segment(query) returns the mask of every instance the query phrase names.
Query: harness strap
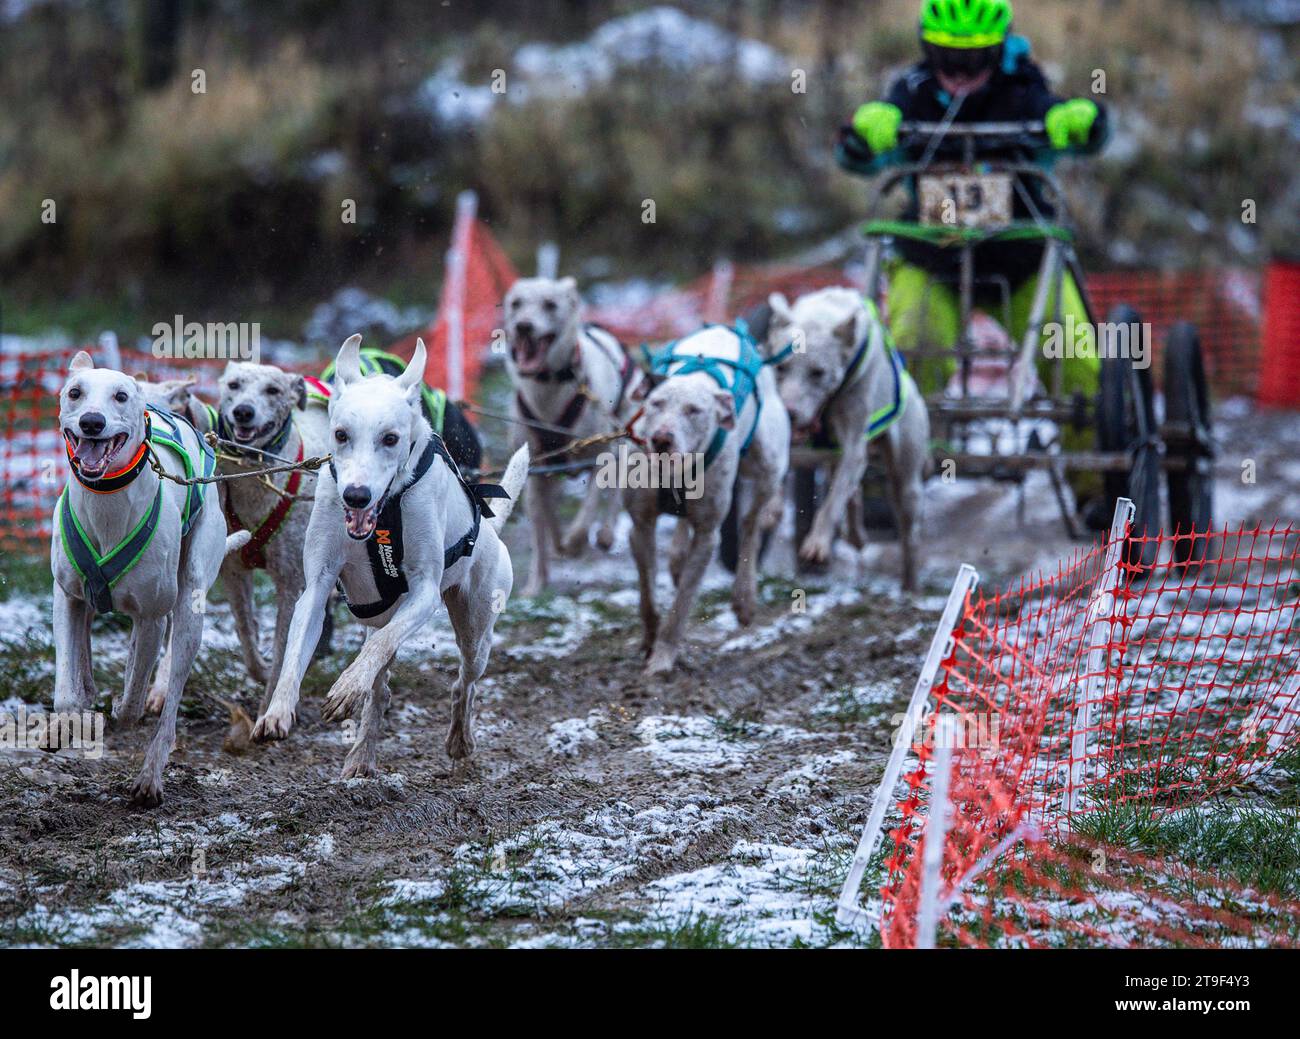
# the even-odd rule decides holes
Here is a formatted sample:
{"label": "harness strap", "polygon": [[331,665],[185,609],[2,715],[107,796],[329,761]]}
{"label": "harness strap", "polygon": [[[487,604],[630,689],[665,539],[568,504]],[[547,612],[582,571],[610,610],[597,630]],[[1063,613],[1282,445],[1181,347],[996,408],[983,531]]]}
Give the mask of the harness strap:
{"label": "harness strap", "polygon": [[[205,479],[211,476],[215,470],[216,460],[215,452],[187,419],[162,409],[151,409],[147,414],[156,414],[168,427],[166,431],[153,426],[149,440],[152,444],[169,448],[180,458],[187,479],[194,479],[197,473]],[[207,484],[197,483],[188,485],[182,516],[182,537],[187,536],[203,507]],[[200,460],[198,466],[187,449],[178,423],[184,423],[194,434],[200,450]]]}
{"label": "harness strap", "polygon": [[[397,377],[405,371],[407,364],[396,355],[372,348],[365,348],[359,352],[359,366],[362,375],[367,377],[378,374],[385,374]],[[421,382],[421,397],[424,413],[435,434],[441,436],[444,428],[447,395],[442,389],[431,387]],[[305,377],[309,387],[308,396],[328,404],[336,374],[335,364],[331,361],[318,380]]]}
{"label": "harness strap", "polygon": [[[434,433],[416,465],[412,480],[403,489],[386,496],[381,506],[375,530],[366,543],[367,555],[380,597],[375,603],[347,605],[354,616],[364,619],[380,615],[392,606],[409,588],[402,566],[403,558],[401,499],[429,470],[435,457],[441,457],[466,493],[471,508],[472,520],[470,529],[455,543],[444,550],[444,571],[472,553],[481,528],[481,517],[493,517],[488,499],[507,498],[509,494],[499,485],[487,483],[470,484],[465,480],[440,435]],[[332,462],[331,473],[337,478]]]}
{"label": "harness strap", "polygon": [[[655,355],[643,346],[652,374],[668,377],[703,372],[711,377],[721,388],[732,392],[737,418],[751,395],[755,397],[756,407],[753,423],[740,449],[741,457],[746,453],[756,432],[762,408],[762,399],[758,389],[758,375],[764,365],[775,361],[763,359],[744,321],[738,321],[734,326],[706,325],[702,327],[724,327],[736,336],[740,344],[738,357],[734,359],[712,356],[675,353],[680,340],[671,342]],[[705,453],[704,466],[708,467],[721,451],[727,438],[727,429],[717,428]],[[730,384],[723,373],[727,367],[734,373]]]}
{"label": "harness strap", "polygon": [[[547,424],[570,429],[576,424],[587,403],[587,397],[579,392],[571,399],[559,417],[552,423]],[[529,430],[539,437],[542,451],[546,453],[557,452],[568,444],[573,437],[554,429],[534,428]],[[522,394],[516,393],[516,403],[521,415],[526,421],[536,423],[542,421],[528,404]],[[557,455],[557,460],[563,457]]]}
{"label": "harness strap", "polygon": [[870,417],[866,433],[866,439],[871,440],[885,432],[901,415],[905,405],[907,393],[906,382],[902,376],[906,366],[902,356],[887,339],[887,349],[893,376],[893,394],[891,403],[878,410]]}
{"label": "harness strap", "polygon": [[543,370],[535,373],[519,372],[522,377],[544,384],[553,382],[560,383],[575,381],[577,377],[577,373],[571,364],[555,371]]}
{"label": "harness strap", "polygon": [[332,388],[331,384],[315,377],[309,376],[304,376],[304,380],[307,386],[307,395],[309,400],[313,400],[319,403],[328,405],[330,399],[332,395]]}
{"label": "harness strap", "polygon": [[[253,569],[267,569],[267,561],[264,550],[267,543],[278,531],[295,503],[295,497],[301,484],[303,470],[295,469],[291,472],[278,502],[252,533],[250,540],[240,549],[240,558],[246,568]],[[235,530],[250,529],[235,512],[233,506],[227,506]],[[302,462],[304,455],[304,445],[301,438],[295,462]]]}
{"label": "harness strap", "polygon": [[161,479],[151,507],[122,542],[102,557],[98,554],[73,511],[66,486],[56,505],[56,522],[67,557],[83,579],[85,592],[97,613],[106,614],[114,611],[112,588],[135,564],[149,545],[156,531],[161,509],[163,491]]}

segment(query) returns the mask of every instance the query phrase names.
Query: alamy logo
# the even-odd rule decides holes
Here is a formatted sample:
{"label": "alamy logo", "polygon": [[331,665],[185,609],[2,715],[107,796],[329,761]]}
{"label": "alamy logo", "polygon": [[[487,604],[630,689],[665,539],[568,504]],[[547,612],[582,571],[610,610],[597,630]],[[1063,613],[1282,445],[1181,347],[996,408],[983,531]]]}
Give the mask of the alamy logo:
{"label": "alamy logo", "polygon": [[135,1020],[149,1019],[151,1013],[151,976],[82,976],[78,970],[72,970],[68,976],[59,975],[52,978],[50,1004],[53,1010],[130,1010]]}
{"label": "alamy logo", "polygon": [[1052,360],[1082,358],[1124,358],[1132,360],[1134,368],[1141,369],[1150,367],[1152,359],[1150,325],[1143,322],[1124,323],[1112,322],[1076,322],[1072,315],[1066,315],[1064,322],[1049,322],[1044,324],[1042,346],[1045,357]]}
{"label": "alamy logo", "polygon": [[29,749],[42,749],[46,750],[69,749],[80,751],[86,759],[97,760],[103,757],[105,720],[101,712],[28,711],[26,705],[20,704],[15,711],[0,711],[0,749],[18,750]]}
{"label": "alamy logo", "polygon": [[698,453],[678,454],[653,454],[630,450],[627,444],[621,444],[617,452],[603,452],[598,457],[598,465],[595,475],[596,485],[601,488],[648,489],[671,489],[680,491],[686,500],[697,500],[703,496],[704,456]]}
{"label": "alamy logo", "polygon": [[244,322],[186,322],[181,314],[176,314],[172,323],[158,321],[153,327],[152,352],[155,358],[208,359],[260,363],[260,324]]}

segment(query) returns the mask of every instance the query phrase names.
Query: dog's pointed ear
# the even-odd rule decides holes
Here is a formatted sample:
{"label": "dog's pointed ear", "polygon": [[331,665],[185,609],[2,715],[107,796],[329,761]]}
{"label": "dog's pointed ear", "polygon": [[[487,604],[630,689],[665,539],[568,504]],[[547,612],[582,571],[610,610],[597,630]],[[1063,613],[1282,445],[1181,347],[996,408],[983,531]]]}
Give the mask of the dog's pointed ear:
{"label": "dog's pointed ear", "polygon": [[720,389],[713,392],[717,411],[718,428],[730,430],[736,428],[735,398],[730,391]]}
{"label": "dog's pointed ear", "polygon": [[86,351],[82,350],[77,353],[73,358],[69,367],[69,372],[72,373],[93,369],[94,365],[90,354]]}
{"label": "dog's pointed ear", "polygon": [[179,411],[189,406],[191,398],[191,390],[198,380],[194,377],[189,377],[169,388],[168,399],[173,406],[171,410]]}
{"label": "dog's pointed ear", "polygon": [[307,385],[304,377],[300,374],[293,376],[293,388],[295,395],[295,405],[298,410],[305,410],[307,402]]}
{"label": "dog's pointed ear", "polygon": [[360,381],[362,377],[359,351],[362,338],[359,333],[351,336],[343,343],[336,358],[335,367],[335,375],[340,385],[345,386],[350,383]]}
{"label": "dog's pointed ear", "polygon": [[397,381],[409,398],[415,399],[419,394],[422,388],[422,383],[427,361],[427,351],[422,338],[417,337],[417,342],[410,361]]}
{"label": "dog's pointed ear", "polygon": [[768,305],[770,309],[770,315],[767,328],[767,338],[769,342],[783,337],[785,331],[793,322],[793,315],[787,299],[784,295],[778,292],[772,292],[768,298]]}
{"label": "dog's pointed ear", "polygon": [[137,383],[144,384],[149,384],[149,376],[147,372],[142,371],[133,372],[133,378]]}
{"label": "dog's pointed ear", "polygon": [[855,309],[833,327],[833,334],[844,347],[851,349],[856,346],[858,339],[858,325],[859,311]]}
{"label": "dog's pointed ear", "polygon": [[792,310],[786,296],[779,292],[774,292],[769,295],[767,302],[772,312],[772,319],[788,323],[793,320]]}
{"label": "dog's pointed ear", "polygon": [[558,283],[561,290],[567,294],[573,304],[575,311],[581,307],[582,302],[576,281],[572,276],[567,276],[562,279]]}
{"label": "dog's pointed ear", "polygon": [[658,385],[660,380],[649,372],[643,369],[640,376],[630,388],[627,395],[629,400],[638,403],[642,403]]}

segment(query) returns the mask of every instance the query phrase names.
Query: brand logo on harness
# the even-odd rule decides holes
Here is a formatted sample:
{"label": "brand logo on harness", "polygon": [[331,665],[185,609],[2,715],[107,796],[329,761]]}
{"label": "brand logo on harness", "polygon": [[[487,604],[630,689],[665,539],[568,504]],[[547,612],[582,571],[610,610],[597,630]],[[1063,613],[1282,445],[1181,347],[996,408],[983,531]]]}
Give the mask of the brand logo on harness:
{"label": "brand logo on harness", "polygon": [[400,571],[393,558],[391,531],[387,530],[377,529],[374,535],[378,550],[378,560],[383,571],[387,576],[395,578],[400,576]]}

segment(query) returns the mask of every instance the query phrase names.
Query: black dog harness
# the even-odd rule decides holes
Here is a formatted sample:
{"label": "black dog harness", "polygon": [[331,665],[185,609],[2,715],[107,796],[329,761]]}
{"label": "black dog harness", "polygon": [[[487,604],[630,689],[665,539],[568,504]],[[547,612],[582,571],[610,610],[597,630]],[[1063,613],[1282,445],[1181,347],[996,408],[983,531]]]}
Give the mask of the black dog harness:
{"label": "black dog harness", "polygon": [[[363,604],[347,604],[353,616],[364,619],[380,615],[393,606],[409,589],[403,570],[404,557],[401,502],[403,495],[418,483],[429,470],[436,456],[441,457],[466,493],[471,508],[472,522],[469,531],[444,552],[444,571],[463,558],[470,556],[478,539],[482,517],[493,517],[488,499],[510,497],[500,485],[489,483],[470,484],[464,478],[439,435],[434,433],[417,463],[412,480],[401,490],[385,495],[380,506],[375,529],[366,542],[366,552],[379,595],[375,602]],[[336,468],[331,460],[329,468],[337,484]]]}

